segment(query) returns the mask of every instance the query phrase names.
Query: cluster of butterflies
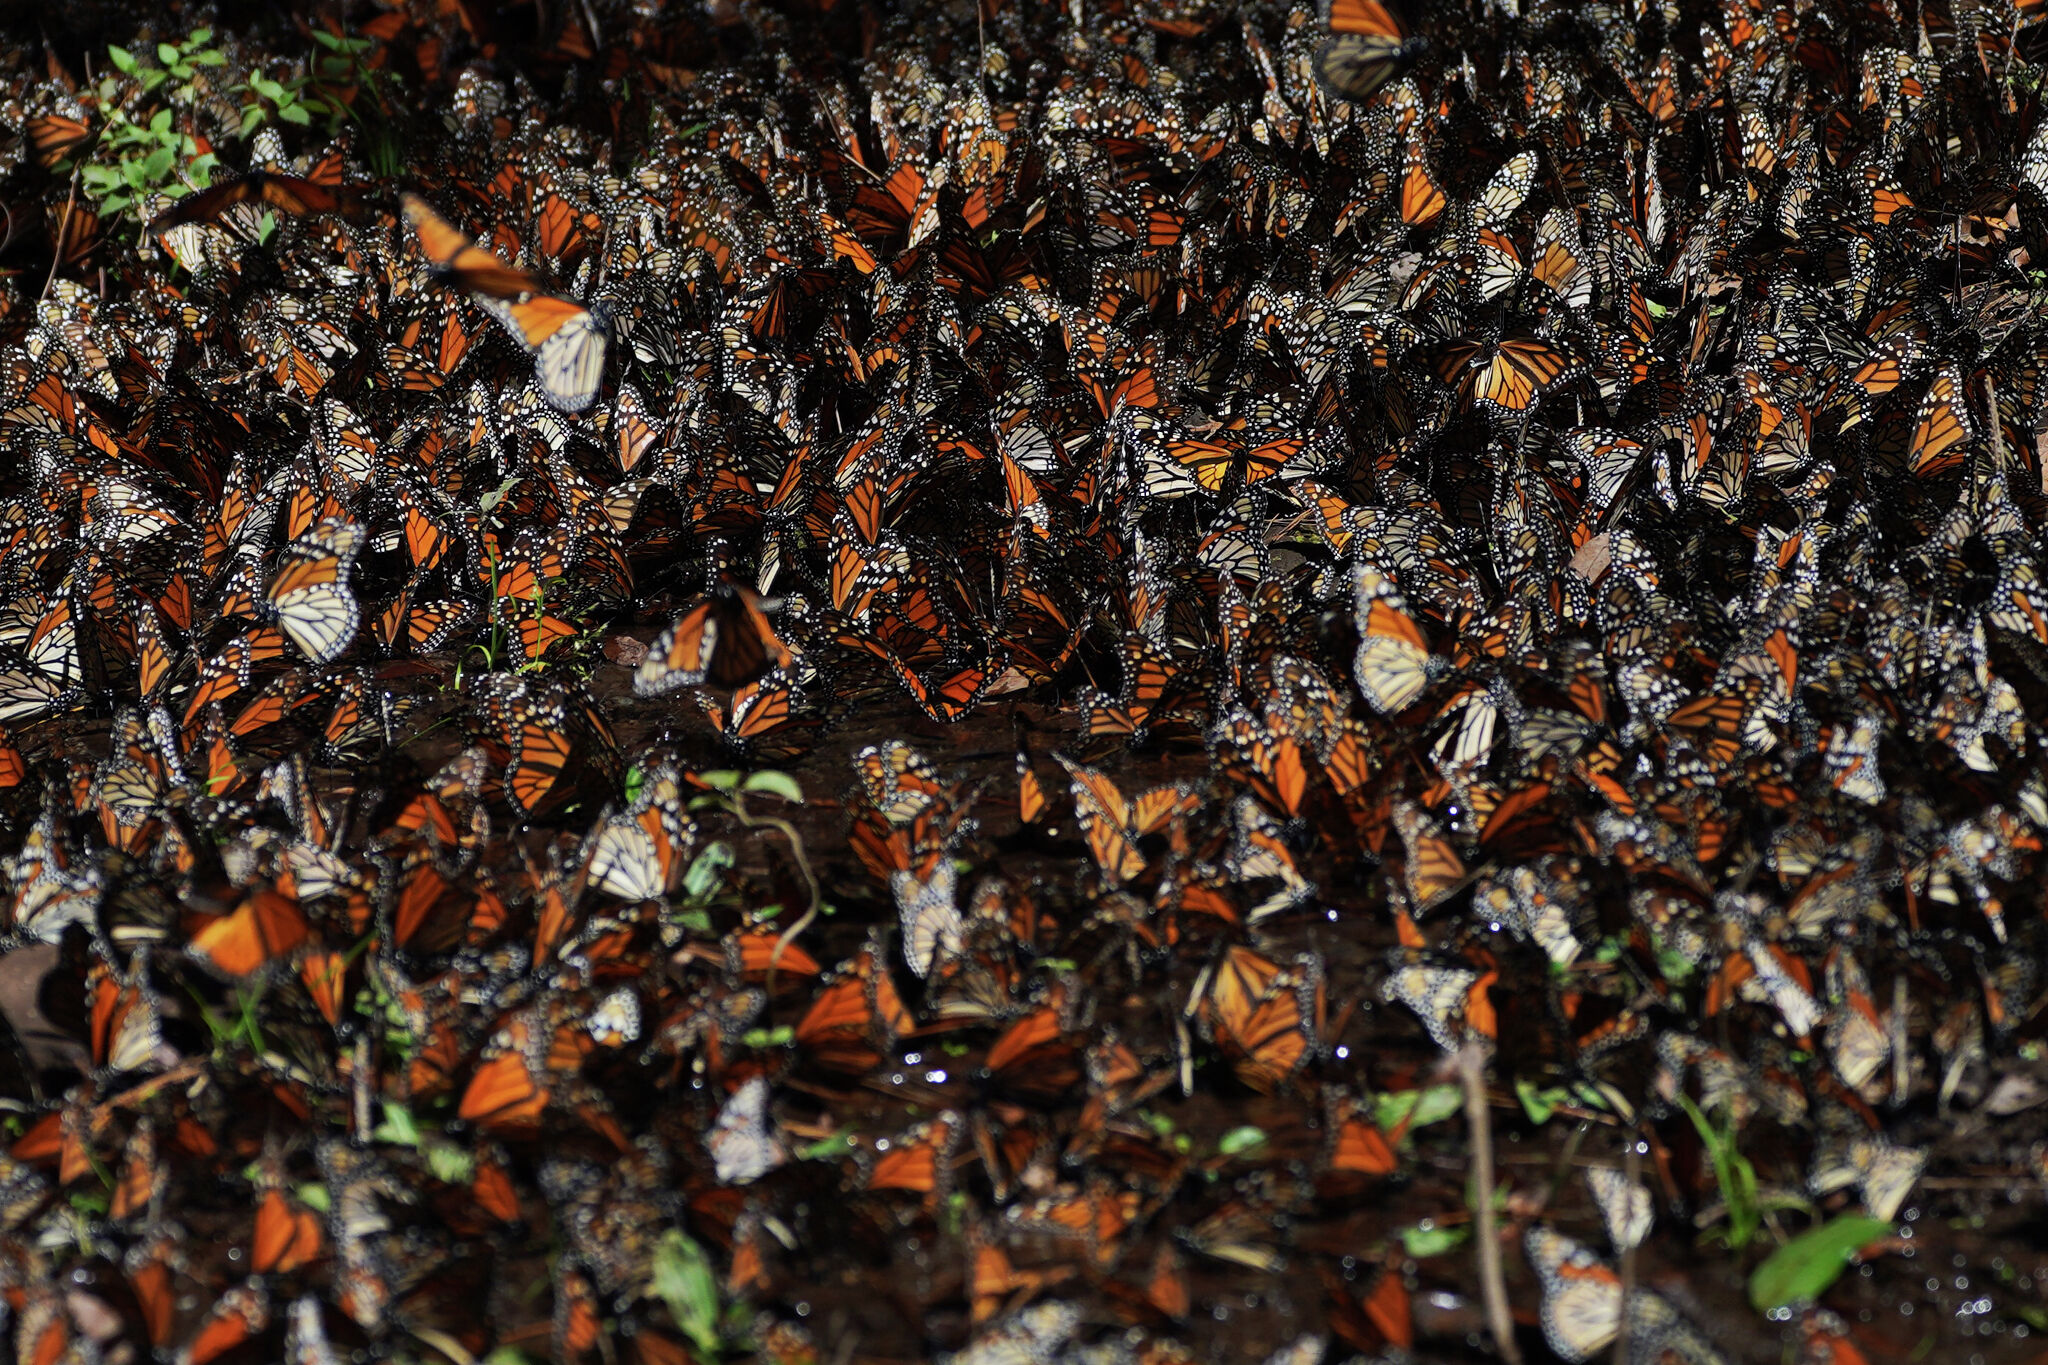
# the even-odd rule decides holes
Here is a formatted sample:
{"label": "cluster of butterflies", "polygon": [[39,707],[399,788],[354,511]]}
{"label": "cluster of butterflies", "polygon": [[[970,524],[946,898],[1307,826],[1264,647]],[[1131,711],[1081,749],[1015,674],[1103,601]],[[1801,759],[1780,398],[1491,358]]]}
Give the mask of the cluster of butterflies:
{"label": "cluster of butterflies", "polygon": [[[1416,1103],[1439,1053],[1464,1047],[1616,1137],[1588,1201],[1520,1229],[1548,1344],[1561,1358],[1714,1359],[1698,1330],[1589,1249],[1598,1226],[1625,1257],[1650,1221],[1617,1153],[1641,1136],[1667,1204],[1712,1202],[1685,1106],[1804,1164],[1784,1182],[1889,1219],[1940,1152],[1897,1115],[1980,1100],[1990,1057],[2036,1023],[2047,787],[2033,707],[2048,704],[2048,591],[2040,577],[2048,120],[2035,91],[2035,11],[1628,0],[1459,7],[1144,4],[790,15],[750,2],[620,37],[560,6],[561,99],[448,57],[484,43],[472,8],[378,19],[372,39],[436,89],[436,121],[403,185],[369,175],[352,140],[301,150],[265,127],[237,178],[150,206],[141,245],[73,229],[68,180],[155,88],[129,74],[86,85],[39,56],[0,103],[10,219],[49,206],[55,269],[0,277],[0,814],[7,823],[0,944],[55,946],[80,1021],[79,1084],[13,1095],[25,1120],[0,1161],[0,1290],[28,1359],[134,1340],[194,1364],[282,1344],[308,1362],[389,1340],[682,1360],[685,1325],[639,1293],[680,1232],[711,1243],[776,1359],[815,1350],[787,1305],[821,1300],[806,1258],[906,1221],[960,1243],[968,1328],[1018,1332],[1039,1299],[1174,1336],[1199,1312],[1196,1266],[1273,1274],[1303,1228],[1414,1165]],[[787,876],[727,866],[749,809],[698,772],[800,762],[860,727],[958,740],[854,744],[844,845],[792,847]],[[1415,1344],[1399,1250],[1325,1273],[1331,1329],[1355,1350]],[[217,1259],[174,1234],[195,1169],[231,1151],[251,1196]],[[1262,1105],[1265,1146],[1205,1157],[1158,1120],[1202,1089]],[[91,1287],[35,1235],[105,1172]],[[551,1307],[464,1318],[537,1235]],[[795,926],[815,862],[847,905]],[[901,1354],[924,1352],[934,1300],[905,1306]],[[613,121],[561,119],[587,81]],[[433,1113],[461,1136],[387,1138]]]}

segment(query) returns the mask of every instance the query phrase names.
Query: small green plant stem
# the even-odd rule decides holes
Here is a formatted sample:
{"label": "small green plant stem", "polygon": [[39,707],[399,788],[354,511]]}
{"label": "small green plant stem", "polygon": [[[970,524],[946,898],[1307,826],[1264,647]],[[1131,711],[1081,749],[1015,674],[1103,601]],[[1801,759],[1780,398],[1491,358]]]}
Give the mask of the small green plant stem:
{"label": "small green plant stem", "polygon": [[766,982],[767,993],[772,1000],[777,968],[787,945],[817,919],[822,905],[821,890],[808,860],[801,835],[791,822],[777,816],[751,816],[746,808],[743,793],[736,788],[730,792],[731,808],[742,826],[751,829],[763,827],[777,830],[788,840],[798,870],[807,887],[808,904],[803,914],[779,935],[771,953]]}

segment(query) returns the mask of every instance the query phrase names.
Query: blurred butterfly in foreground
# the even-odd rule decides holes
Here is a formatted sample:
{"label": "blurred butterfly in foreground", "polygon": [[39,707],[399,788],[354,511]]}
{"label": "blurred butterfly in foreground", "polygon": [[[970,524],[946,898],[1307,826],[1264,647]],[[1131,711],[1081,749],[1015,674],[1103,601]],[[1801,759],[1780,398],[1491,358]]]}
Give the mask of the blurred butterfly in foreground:
{"label": "blurred butterfly in foreground", "polygon": [[293,216],[331,213],[354,219],[363,218],[368,210],[362,195],[356,190],[275,172],[253,171],[235,180],[224,182],[182,200],[149,224],[153,233],[195,222],[217,220],[230,206],[257,202],[272,210]]}
{"label": "blurred butterfly in foreground", "polygon": [[608,323],[601,312],[548,292],[543,282],[529,271],[510,265],[478,245],[418,196],[408,192],[400,196],[405,216],[418,237],[423,254],[438,275],[469,290],[480,306],[498,320],[535,357],[536,375],[543,394],[553,406],[566,412],[582,411],[595,399],[604,371]]}
{"label": "blurred butterfly in foreground", "polygon": [[1320,80],[1335,97],[1362,100],[1395,78],[1424,48],[1423,40],[1411,36],[1396,14],[1379,0],[1327,0],[1323,19],[1330,33],[1317,53],[1316,68]]}

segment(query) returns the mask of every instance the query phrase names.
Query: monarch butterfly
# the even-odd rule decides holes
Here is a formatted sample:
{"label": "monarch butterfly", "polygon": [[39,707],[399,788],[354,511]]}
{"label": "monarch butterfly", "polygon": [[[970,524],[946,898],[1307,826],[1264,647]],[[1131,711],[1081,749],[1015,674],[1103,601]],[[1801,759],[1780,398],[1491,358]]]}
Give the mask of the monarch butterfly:
{"label": "monarch butterfly", "polygon": [[1233,707],[1213,733],[1214,744],[1229,751],[1226,768],[1249,784],[1256,797],[1291,817],[1299,815],[1309,776],[1304,760],[1302,743],[1296,736],[1276,730],[1269,721],[1258,721],[1242,709]]}
{"label": "monarch butterfly", "polygon": [[253,1241],[250,1252],[252,1271],[257,1274],[285,1274],[311,1263],[324,1252],[324,1239],[319,1215],[285,1194],[282,1189],[273,1186],[265,1190],[255,1216]]}
{"label": "monarch butterfly", "polygon": [[1666,723],[1676,729],[1684,730],[1709,762],[1718,768],[1725,768],[1737,760],[1745,750],[1744,723],[1753,699],[1761,690],[1761,682],[1754,677],[1741,680],[1746,685],[1737,693],[1714,691],[1680,705],[1667,716]]}
{"label": "monarch butterfly", "polygon": [[1932,477],[1951,472],[1961,464],[1973,435],[1973,425],[1964,400],[1962,376],[1952,365],[1937,375],[1921,402],[1909,445],[1910,469],[1915,476]]}
{"label": "monarch butterfly", "polygon": [[892,826],[908,826],[935,802],[943,790],[932,762],[901,740],[864,747],[854,758],[854,767],[870,806]]}
{"label": "monarch butterfly", "polygon": [[1607,1349],[1619,1333],[1624,1312],[1628,1314],[1630,1358],[1653,1359],[1683,1327],[1677,1313],[1665,1299],[1639,1288],[1626,1296],[1620,1276],[1583,1245],[1543,1225],[1531,1226],[1525,1238],[1525,1251],[1543,1290],[1540,1320],[1547,1343],[1564,1361],[1587,1361]]}
{"label": "monarch butterfly", "polygon": [[176,1354],[177,1365],[202,1365],[244,1347],[270,1326],[271,1302],[263,1279],[256,1278],[229,1289],[219,1296],[201,1319],[184,1346]]}
{"label": "monarch butterfly", "polygon": [[794,660],[794,652],[776,635],[765,613],[763,600],[743,585],[724,584],[659,634],[635,672],[632,685],[637,696],[655,697],[685,686],[695,686],[707,680],[730,689],[759,678],[773,667],[787,668]]}
{"label": "monarch butterfly", "polygon": [[1326,0],[1322,20],[1329,34],[1316,54],[1316,76],[1334,97],[1360,100],[1374,93],[1400,73],[1422,50],[1426,44],[1410,35],[1393,10],[1379,0]]}
{"label": "monarch butterfly", "polygon": [[729,711],[713,703],[705,703],[706,711],[721,732],[726,746],[738,755],[749,756],[795,753],[825,722],[825,716],[799,709],[799,696],[794,678],[787,669],[775,668],[756,681],[742,685],[733,693]]}
{"label": "monarch butterfly", "polygon": [[1406,889],[1415,912],[1419,914],[1432,909],[1464,886],[1469,875],[1463,859],[1435,821],[1409,801],[1397,800],[1392,804],[1392,819],[1401,836],[1405,852],[1402,870]]}
{"label": "monarch butterfly", "polygon": [[893,1050],[897,1040],[915,1029],[915,1021],[895,988],[876,942],[872,938],[848,965],[834,975],[795,1028],[794,1041],[816,1065],[833,1072],[857,1076],[871,1069]]}
{"label": "monarch butterfly", "polygon": [[203,926],[191,939],[190,952],[227,976],[248,976],[270,963],[286,956],[310,937],[313,930],[294,899],[272,890],[259,890],[231,913]]}
{"label": "monarch butterfly", "polygon": [[544,398],[562,411],[579,412],[594,402],[605,369],[608,323],[603,311],[548,293],[539,278],[504,261],[476,244],[417,195],[407,192],[401,196],[402,209],[434,271],[464,288],[535,357],[537,380]]}
{"label": "monarch butterfly", "polygon": [[1491,345],[1477,338],[1461,338],[1438,348],[1431,366],[1442,381],[1456,389],[1464,401],[1475,401],[1493,410],[1524,412],[1540,397],[1542,392],[1571,368],[1571,357],[1543,340],[1527,336],[1505,338]]}
{"label": "monarch butterfly", "polygon": [[1870,984],[1860,964],[1844,946],[1831,951],[1827,967],[1827,993],[1834,1006],[1826,1021],[1825,1040],[1837,1077],[1852,1090],[1874,1101],[1881,1096],[1881,1085],[1871,1085],[1890,1055],[1890,1033],[1870,994]]}
{"label": "monarch butterfly", "polygon": [[1430,171],[1419,143],[1410,143],[1407,155],[1407,165],[1399,195],[1399,215],[1403,222],[1415,227],[1427,227],[1442,216],[1448,205],[1445,193]]}
{"label": "monarch butterfly", "polygon": [[91,144],[98,135],[93,126],[82,118],[63,114],[46,114],[27,119],[21,124],[34,159],[39,166],[46,170],[56,169],[67,157]]}
{"label": "monarch butterfly", "polygon": [[1928,1160],[1928,1149],[1894,1144],[1878,1133],[1856,1136],[1845,1144],[1823,1145],[1816,1157],[1808,1182],[1809,1191],[1817,1196],[1851,1185],[1855,1186],[1869,1215],[1888,1223],[1911,1192]]}
{"label": "monarch butterfly", "polygon": [[157,997],[139,968],[125,981],[103,965],[95,965],[91,979],[90,1043],[94,1064],[117,1071],[133,1071],[154,1060],[162,1043],[161,1012]]}
{"label": "monarch butterfly", "polygon": [[1078,693],[1087,717],[1087,732],[1091,735],[1118,734],[1136,746],[1151,736],[1158,722],[1180,719],[1180,709],[1191,691],[1191,681],[1166,652],[1140,631],[1128,631],[1123,639],[1122,694],[1113,700],[1089,687]]}
{"label": "monarch butterfly", "polygon": [[458,1103],[458,1116],[490,1132],[530,1132],[548,1106],[558,1077],[574,1075],[592,1042],[585,1031],[570,1024],[554,1028],[542,1007],[529,1007],[508,1017],[487,1042],[482,1059]]}
{"label": "monarch butterfly", "polygon": [[870,1190],[898,1189],[926,1195],[941,1193],[950,1183],[950,1160],[963,1135],[959,1116],[948,1110],[896,1137],[876,1144],[877,1155],[867,1172],[865,1187]]}
{"label": "monarch butterfly", "polygon": [[1325,1128],[1329,1135],[1323,1169],[1328,1172],[1374,1179],[1392,1174],[1398,1169],[1399,1160],[1393,1146],[1375,1121],[1370,1107],[1354,1096],[1341,1096],[1332,1092]]}
{"label": "monarch butterfly", "polygon": [[0,722],[24,719],[71,704],[84,696],[82,689],[62,687],[40,673],[21,670],[0,671]]}
{"label": "monarch butterfly", "polygon": [[1512,156],[1496,171],[1473,204],[1472,213],[1476,225],[1482,228],[1497,228],[1515,213],[1527,199],[1534,185],[1537,164],[1535,154],[1525,150]]}
{"label": "monarch butterfly", "polygon": [[766,1078],[757,1075],[748,1079],[731,1095],[719,1113],[705,1142],[713,1158],[715,1178],[723,1185],[749,1184],[786,1162],[787,1152],[770,1128],[769,1112],[770,1084]]}
{"label": "monarch butterfly", "polygon": [[649,779],[643,787],[636,809],[608,816],[590,842],[584,871],[588,886],[629,901],[653,900],[669,892],[680,875],[689,840],[688,824],[681,811],[680,793],[673,775],[664,771]]}
{"label": "monarch butterfly", "polygon": [[1076,1029],[1066,984],[1057,982],[1043,1001],[1008,1026],[991,1047],[986,1060],[993,1081],[1007,1092],[1043,1103],[1054,1103],[1069,1093],[1087,1077],[1083,1048],[1087,1036]]}
{"label": "monarch butterfly", "polygon": [[358,220],[366,215],[367,206],[360,192],[280,173],[254,170],[237,179],[219,184],[177,202],[174,207],[151,222],[149,231],[160,233],[188,223],[216,219],[234,205],[255,202],[295,217],[329,213]]}
{"label": "monarch butterfly", "polygon": [[1617,1252],[1624,1253],[1641,1244],[1654,1223],[1654,1206],[1649,1191],[1621,1170],[1598,1166],[1587,1169],[1587,1181],[1607,1228],[1611,1242]]}
{"label": "monarch butterfly", "polygon": [[617,1048],[638,1040],[642,1030],[643,1013],[638,994],[629,986],[621,986],[606,994],[582,1021],[585,1033],[600,1047]]}
{"label": "monarch butterfly", "polygon": [[841,635],[840,642],[858,646],[888,665],[923,711],[932,719],[950,723],[958,721],[972,711],[1001,673],[998,660],[986,657],[979,660],[942,659],[937,665],[919,672],[886,645],[865,636]]}
{"label": "monarch butterfly", "polygon": [[951,860],[940,858],[921,876],[910,868],[896,869],[890,876],[891,889],[898,906],[906,962],[919,977],[929,976],[934,967],[960,954],[964,926],[956,897],[956,874]]}
{"label": "monarch butterfly", "polygon": [[1360,642],[1353,659],[1354,678],[1364,698],[1381,714],[1398,714],[1417,699],[1440,667],[1395,584],[1372,563],[1353,565],[1354,611]]}
{"label": "monarch butterfly", "polygon": [[353,640],[361,620],[361,608],[346,582],[367,534],[360,524],[340,518],[325,518],[286,549],[264,595],[272,616],[287,638],[314,664],[328,664],[341,655]]}
{"label": "monarch butterfly", "polygon": [[1408,1006],[1420,1019],[1434,1041],[1446,1051],[1454,1051],[1470,1037],[1493,1039],[1497,1032],[1497,1020],[1488,994],[1496,974],[1482,973],[1463,966],[1435,966],[1417,961],[1398,966],[1382,986],[1383,999]]}
{"label": "monarch butterfly", "polygon": [[555,1266],[554,1298],[550,1334],[552,1358],[559,1361],[580,1361],[596,1353],[601,1346],[609,1346],[602,1306],[590,1275],[576,1264],[577,1258],[565,1254]]}
{"label": "monarch butterfly", "polygon": [[1303,449],[1307,439],[1297,436],[1283,436],[1251,445],[1230,441],[1213,441],[1190,438],[1170,439],[1166,444],[1167,453],[1187,469],[1204,491],[1221,494],[1240,475],[1245,488],[1253,486],[1281,472],[1289,461]]}
{"label": "monarch butterfly", "polygon": [[1137,840],[1166,826],[1171,820],[1195,810],[1201,799],[1187,787],[1177,784],[1158,786],[1128,800],[1106,775],[1056,754],[1057,760],[1069,771],[1080,830],[1106,880],[1118,886],[1144,871],[1149,859],[1137,848]]}
{"label": "monarch butterfly", "polygon": [[818,976],[822,969],[816,960],[794,943],[781,943],[783,935],[768,925],[729,934],[723,942],[725,966],[736,976],[750,981],[767,977],[772,967],[783,979]]}
{"label": "monarch butterfly", "polygon": [[1280,1082],[1311,1060],[1319,1048],[1318,1035],[1323,1023],[1323,975],[1319,959],[1303,954],[1289,971],[1245,946],[1233,945],[1213,973],[1202,1005],[1205,1022],[1242,1082],[1262,1094],[1271,1092]]}
{"label": "monarch butterfly", "polygon": [[1019,778],[1019,819],[1021,824],[1029,826],[1041,819],[1049,803],[1044,787],[1030,763],[1027,755],[1020,751],[1016,759]]}

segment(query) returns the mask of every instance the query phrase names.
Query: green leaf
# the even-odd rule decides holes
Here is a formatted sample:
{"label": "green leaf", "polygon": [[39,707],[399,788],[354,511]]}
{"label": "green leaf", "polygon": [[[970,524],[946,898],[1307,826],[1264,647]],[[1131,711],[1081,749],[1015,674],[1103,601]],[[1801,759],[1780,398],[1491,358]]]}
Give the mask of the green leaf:
{"label": "green leaf", "polygon": [[804,799],[799,786],[791,776],[779,771],[766,770],[749,774],[741,784],[741,790],[747,792],[761,792],[776,795],[793,804],[802,804]]}
{"label": "green leaf", "polygon": [[1441,1227],[1430,1224],[1419,1224],[1402,1230],[1400,1234],[1404,1249],[1409,1255],[1418,1259],[1442,1255],[1456,1248],[1469,1238],[1469,1227]]}
{"label": "green leaf", "polygon": [[436,1142],[427,1145],[424,1149],[428,1167],[434,1176],[445,1184],[465,1186],[474,1178],[475,1162],[472,1154],[447,1142]]}
{"label": "green leaf", "polygon": [[1384,1131],[1392,1131],[1406,1119],[1411,1129],[1439,1122],[1461,1112],[1463,1105],[1463,1091],[1458,1085],[1448,1084],[1416,1090],[1383,1093],[1375,1096],[1373,1102],[1375,1123]]}
{"label": "green leaf", "polygon": [[202,47],[209,42],[213,36],[211,28],[201,27],[193,31],[183,46],[188,53]]}
{"label": "green leaf", "polygon": [[1558,1088],[1539,1089],[1531,1082],[1525,1079],[1518,1079],[1515,1083],[1516,1094],[1532,1122],[1540,1125],[1548,1121],[1558,1105],[1568,1098],[1564,1091]]}
{"label": "green leaf", "polygon": [[733,791],[741,782],[743,775],[737,770],[710,770],[696,774],[698,779],[713,790],[722,791]]}
{"label": "green leaf", "polygon": [[715,1357],[720,1349],[718,1285],[708,1257],[696,1242],[679,1230],[672,1229],[663,1236],[654,1253],[652,1271],[652,1290],[668,1307],[677,1327],[690,1339],[702,1356]]}
{"label": "green leaf", "polygon": [[796,1149],[796,1158],[801,1161],[826,1160],[844,1155],[851,1149],[853,1142],[852,1134],[839,1134],[813,1142],[806,1146]]}
{"label": "green leaf", "polygon": [[1217,1141],[1217,1151],[1223,1156],[1234,1156],[1263,1145],[1268,1139],[1263,1129],[1248,1125],[1235,1128],[1222,1135]]}
{"label": "green leaf", "polygon": [[279,109],[279,118],[285,122],[302,126],[309,125],[311,121],[311,116],[304,107],[298,104],[286,104]]}
{"label": "green leaf", "polygon": [[204,66],[216,67],[225,65],[227,59],[225,54],[217,50],[209,50],[191,52],[186,58],[189,63]]}
{"label": "green leaf", "polygon": [[293,1192],[296,1198],[310,1209],[323,1215],[331,1211],[331,1197],[326,1185],[319,1183],[306,1183],[294,1187]]}
{"label": "green leaf", "polygon": [[166,43],[159,43],[156,48],[156,55],[159,63],[167,67],[179,60],[181,54],[176,46]]}
{"label": "green leaf", "polygon": [[1851,1213],[1811,1229],[1778,1248],[1750,1274],[1748,1286],[1749,1301],[1760,1313],[1769,1313],[1790,1305],[1813,1301],[1836,1281],[1859,1249],[1893,1232],[1891,1222]]}
{"label": "green leaf", "polygon": [[722,882],[724,874],[735,862],[735,855],[730,846],[721,841],[715,841],[704,849],[692,862],[684,877],[683,890],[689,900],[703,900],[710,896]]}
{"label": "green leaf", "polygon": [[262,96],[275,102],[283,101],[286,91],[280,83],[259,74],[252,74],[249,80],[249,86]]}
{"label": "green leaf", "polygon": [[405,1105],[387,1101],[382,1104],[382,1120],[372,1134],[373,1140],[399,1146],[417,1147],[421,1140],[421,1133],[413,1116]]}
{"label": "green leaf", "polygon": [[114,44],[108,48],[110,60],[117,70],[129,75],[133,75],[139,70],[139,63],[136,57],[126,49]]}
{"label": "green leaf", "polygon": [[154,183],[163,181],[171,171],[176,159],[175,152],[168,148],[159,148],[148,156],[143,163],[143,172],[149,182]]}
{"label": "green leaf", "polygon": [[156,112],[149,121],[148,128],[151,133],[160,136],[171,131],[173,115],[171,110],[163,109]]}
{"label": "green leaf", "polygon": [[757,1028],[748,1030],[742,1037],[742,1041],[746,1046],[759,1049],[784,1046],[794,1041],[795,1032],[793,1026],[782,1025],[771,1028]]}

